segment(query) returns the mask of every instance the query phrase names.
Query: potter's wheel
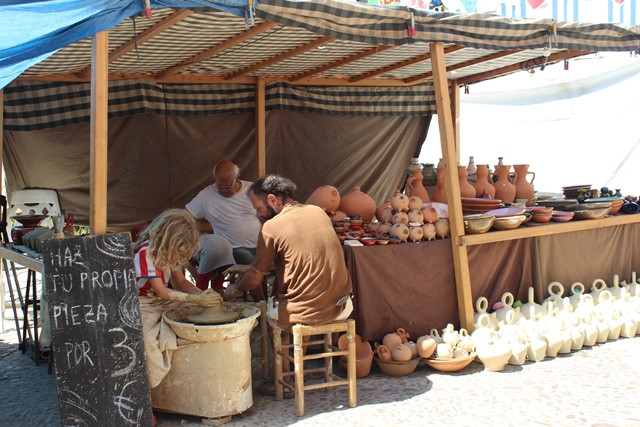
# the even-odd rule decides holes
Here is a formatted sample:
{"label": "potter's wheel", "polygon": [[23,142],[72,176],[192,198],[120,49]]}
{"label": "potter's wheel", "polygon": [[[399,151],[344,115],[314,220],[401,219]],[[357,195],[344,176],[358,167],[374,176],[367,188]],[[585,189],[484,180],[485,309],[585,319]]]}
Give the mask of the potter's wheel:
{"label": "potter's wheel", "polygon": [[216,324],[222,324],[236,321],[239,317],[239,313],[226,309],[222,307],[222,297],[216,292],[217,297],[214,302],[213,305],[205,307],[204,310],[198,313],[188,315],[186,318],[190,323],[203,325]]}

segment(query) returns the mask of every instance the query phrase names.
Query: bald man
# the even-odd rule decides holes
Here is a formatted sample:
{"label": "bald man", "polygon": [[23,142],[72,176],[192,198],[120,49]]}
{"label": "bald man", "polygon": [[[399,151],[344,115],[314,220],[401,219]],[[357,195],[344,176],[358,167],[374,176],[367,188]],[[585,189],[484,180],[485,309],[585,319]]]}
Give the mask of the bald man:
{"label": "bald man", "polygon": [[[251,264],[256,250],[257,241],[261,226],[247,193],[251,183],[239,179],[240,170],[237,165],[227,160],[222,160],[216,164],[213,171],[214,183],[206,187],[191,201],[186,205],[186,209],[197,219],[206,219],[211,225],[216,235],[224,237],[231,245],[236,264]],[[198,266],[198,277],[195,284],[199,287],[206,289],[211,279],[213,289],[221,289],[224,278],[221,273],[222,268],[212,266],[219,255],[218,243],[214,241],[211,235],[203,235],[200,242],[201,246],[197,256]]]}

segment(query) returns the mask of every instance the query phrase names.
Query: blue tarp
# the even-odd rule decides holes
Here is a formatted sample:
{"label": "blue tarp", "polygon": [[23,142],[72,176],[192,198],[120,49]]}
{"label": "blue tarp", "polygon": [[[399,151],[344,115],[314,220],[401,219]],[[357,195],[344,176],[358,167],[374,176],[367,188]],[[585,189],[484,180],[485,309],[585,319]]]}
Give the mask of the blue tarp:
{"label": "blue tarp", "polygon": [[[31,66],[45,59],[62,47],[116,26],[123,20],[144,10],[143,0],[5,0],[0,7],[0,90]],[[183,8],[208,7],[228,12],[243,17],[248,0],[151,0],[151,8],[171,7],[176,9]]]}

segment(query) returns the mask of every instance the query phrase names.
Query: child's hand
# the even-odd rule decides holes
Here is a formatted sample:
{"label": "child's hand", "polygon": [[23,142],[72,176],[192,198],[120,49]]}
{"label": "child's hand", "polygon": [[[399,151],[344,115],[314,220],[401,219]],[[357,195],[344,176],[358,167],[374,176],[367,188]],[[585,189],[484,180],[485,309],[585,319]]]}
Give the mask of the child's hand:
{"label": "child's hand", "polygon": [[189,301],[200,305],[204,307],[209,307],[222,304],[222,297],[215,291],[211,289],[208,289],[199,294],[189,294]]}

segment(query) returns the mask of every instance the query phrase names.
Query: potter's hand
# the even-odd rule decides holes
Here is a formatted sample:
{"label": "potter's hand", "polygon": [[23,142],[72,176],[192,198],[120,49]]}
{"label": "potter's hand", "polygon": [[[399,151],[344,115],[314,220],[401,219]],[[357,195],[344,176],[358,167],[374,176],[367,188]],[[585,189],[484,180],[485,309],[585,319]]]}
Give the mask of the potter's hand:
{"label": "potter's hand", "polygon": [[222,297],[215,291],[211,289],[208,289],[199,294],[189,294],[188,301],[198,304],[205,307],[209,307],[222,304]]}
{"label": "potter's hand", "polygon": [[250,268],[252,266],[248,265],[236,264],[226,269],[223,273],[223,275],[234,274],[241,276],[245,274]]}
{"label": "potter's hand", "polygon": [[230,284],[226,289],[226,300],[231,301],[235,300],[236,297],[242,293],[243,292],[238,289],[237,290],[236,284]]}

